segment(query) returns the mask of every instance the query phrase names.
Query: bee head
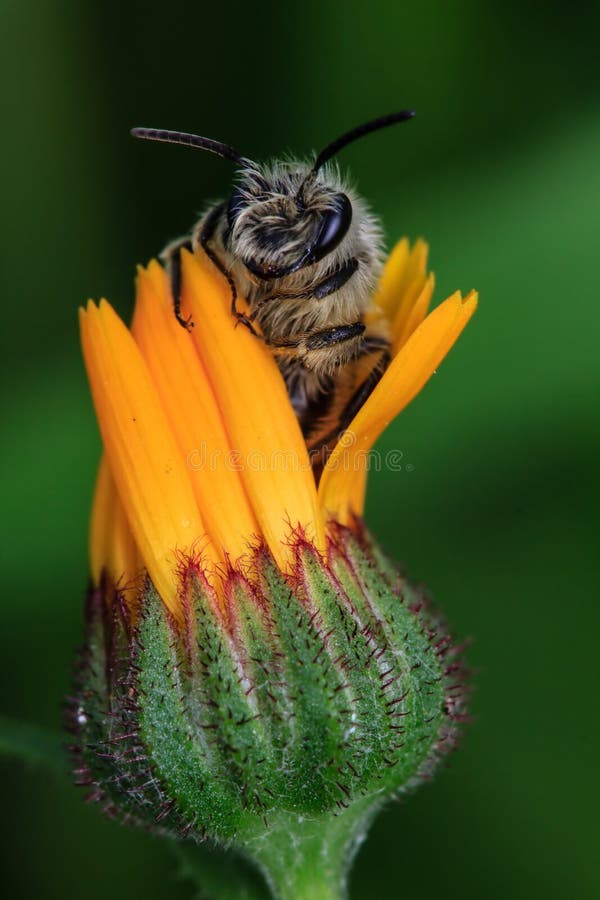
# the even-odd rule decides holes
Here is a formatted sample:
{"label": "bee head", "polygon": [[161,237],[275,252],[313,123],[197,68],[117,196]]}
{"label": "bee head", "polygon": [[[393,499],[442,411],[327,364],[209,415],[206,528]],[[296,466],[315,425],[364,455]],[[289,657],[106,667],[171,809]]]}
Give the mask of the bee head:
{"label": "bee head", "polygon": [[235,148],[211,139],[187,133],[145,128],[132,128],[132,135],[142,139],[181,144],[210,152],[234,162],[240,167],[240,182],[228,202],[225,242],[234,255],[241,260],[253,277],[262,282],[281,278],[320,261],[338,247],[350,230],[353,216],[352,203],[337,179],[321,171],[326,163],[348,144],[365,135],[390,125],[410,119],[415,113],[410,110],[405,110],[369,121],[345,133],[329,144],[317,155],[313,164],[277,164],[270,169],[260,167],[240,154]]}
{"label": "bee head", "polygon": [[231,196],[227,210],[227,241],[230,251],[241,260],[252,275],[263,282],[283,277],[319,261],[332,252],[343,240],[351,227],[353,210],[349,197],[337,186],[319,177],[312,167],[306,165],[277,163],[271,170],[254,168],[242,171],[240,183]]}

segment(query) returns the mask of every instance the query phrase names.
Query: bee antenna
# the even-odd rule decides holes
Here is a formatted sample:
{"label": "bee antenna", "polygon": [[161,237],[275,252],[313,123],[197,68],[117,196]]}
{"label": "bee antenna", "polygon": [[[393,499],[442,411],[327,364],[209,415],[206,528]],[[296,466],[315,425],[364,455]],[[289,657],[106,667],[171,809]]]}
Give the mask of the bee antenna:
{"label": "bee antenna", "polygon": [[193,134],[183,132],[140,127],[135,127],[129,132],[132,136],[140,139],[178,144],[209,151],[223,158],[227,159],[246,167],[250,162],[234,148],[221,142]]}
{"label": "bee antenna", "polygon": [[318,155],[311,171],[315,174],[323,165],[326,162],[338,153],[342,149],[350,143],[370,133],[392,125],[401,122],[411,119],[415,114],[415,110],[404,110],[376,118],[345,133],[326,146]]}

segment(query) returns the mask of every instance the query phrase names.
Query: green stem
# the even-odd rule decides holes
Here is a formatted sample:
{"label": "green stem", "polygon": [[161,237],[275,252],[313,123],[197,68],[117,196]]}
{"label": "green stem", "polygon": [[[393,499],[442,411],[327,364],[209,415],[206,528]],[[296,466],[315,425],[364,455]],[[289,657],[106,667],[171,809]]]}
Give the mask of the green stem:
{"label": "green stem", "polygon": [[313,900],[344,900],[347,896],[347,878],[352,861],[371,821],[382,802],[369,797],[335,816],[330,814],[311,818],[284,813],[269,821],[269,827],[257,835],[236,842],[227,849],[207,843],[199,846],[184,842],[173,845],[180,864],[180,873],[196,885],[198,900]]}
{"label": "green stem", "polygon": [[335,816],[328,815],[320,818],[282,816],[279,822],[270,822],[269,830],[244,844],[245,851],[261,868],[276,900],[343,900],[347,895],[347,877],[351,863],[369,824],[380,804],[370,798]]}

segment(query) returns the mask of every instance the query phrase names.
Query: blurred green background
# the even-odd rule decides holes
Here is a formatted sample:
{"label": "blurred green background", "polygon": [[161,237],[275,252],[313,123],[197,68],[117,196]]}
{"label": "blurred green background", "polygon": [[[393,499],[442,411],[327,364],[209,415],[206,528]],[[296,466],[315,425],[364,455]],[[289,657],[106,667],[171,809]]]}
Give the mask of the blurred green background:
{"label": "blurred green background", "polygon": [[[406,469],[372,474],[367,519],[391,552],[428,586],[460,635],[473,637],[469,660],[476,671],[472,721],[459,751],[435,781],[381,816],[356,862],[351,898],[588,898],[600,896],[598,857],[597,576],[593,569],[597,544],[599,338],[598,243],[600,215],[600,69],[597,64],[598,5],[549,2],[385,2],[224,4],[51,0],[1,0],[0,9],[2,136],[2,539],[3,625],[0,657],[4,713],[56,728],[80,631],[86,568],[87,517],[99,443],[78,346],[76,308],[89,296],[107,295],[126,316],[131,310],[134,267],[188,227],[207,199],[227,194],[232,174],[228,163],[183,149],[140,144],[127,137],[132,124],[189,129],[231,142],[257,158],[291,149],[302,155],[365,119],[406,105],[418,109],[416,121],[356,144],[341,159],[384,220],[390,243],[403,234],[428,238],[439,300],[456,288],[479,288],[481,308],[439,373],[382,440],[383,449],[401,449]],[[38,771],[4,763],[4,876],[15,898],[188,898],[189,886],[172,880],[169,850],[153,838],[107,824],[76,790]]]}

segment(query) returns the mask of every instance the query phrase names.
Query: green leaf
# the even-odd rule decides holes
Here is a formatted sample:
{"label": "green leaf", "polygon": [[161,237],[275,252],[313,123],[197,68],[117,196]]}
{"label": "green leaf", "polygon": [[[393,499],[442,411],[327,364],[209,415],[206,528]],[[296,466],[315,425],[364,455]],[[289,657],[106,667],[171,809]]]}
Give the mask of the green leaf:
{"label": "green leaf", "polygon": [[6,717],[0,717],[0,754],[9,757],[21,760],[31,765],[42,767],[56,775],[66,777],[68,770],[67,758],[64,744],[64,737],[61,732],[48,729],[32,723],[13,720]]}
{"label": "green leaf", "polygon": [[197,900],[270,900],[272,895],[254,866],[238,853],[232,850],[223,850],[210,844],[196,845],[189,843],[175,843],[172,848],[179,863],[181,876],[193,882],[198,889]]}

